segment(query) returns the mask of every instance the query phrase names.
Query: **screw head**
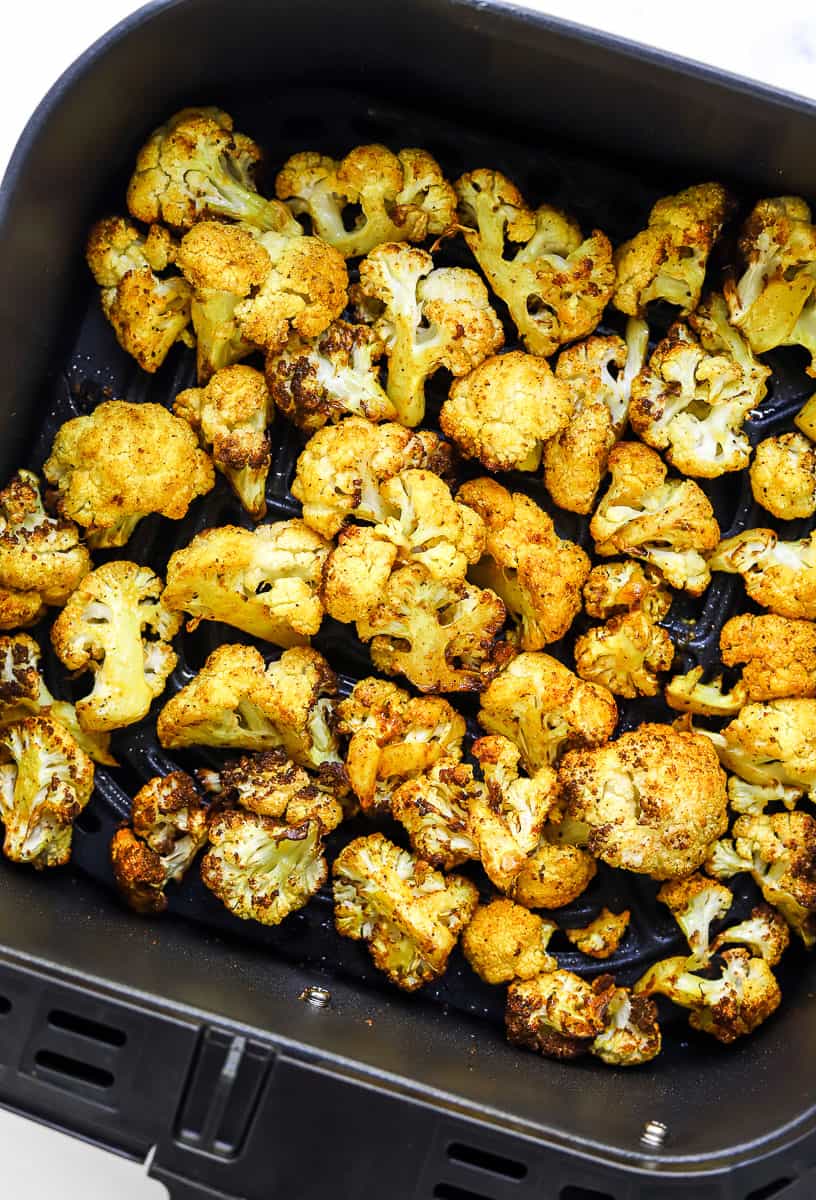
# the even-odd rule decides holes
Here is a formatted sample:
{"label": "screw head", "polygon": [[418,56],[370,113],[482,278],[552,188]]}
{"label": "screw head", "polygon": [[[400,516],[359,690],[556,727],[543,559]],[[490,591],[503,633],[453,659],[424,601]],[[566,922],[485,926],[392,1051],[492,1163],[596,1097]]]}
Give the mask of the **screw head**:
{"label": "screw head", "polygon": [[326,989],[322,987],[312,985],[304,989],[299,998],[311,1006],[317,1008],[325,1008],[329,1006],[331,999],[331,993]]}
{"label": "screw head", "polygon": [[661,1148],[665,1142],[668,1131],[667,1125],[661,1121],[651,1120],[646,1122],[642,1131],[640,1140],[642,1144],[650,1148],[657,1149]]}

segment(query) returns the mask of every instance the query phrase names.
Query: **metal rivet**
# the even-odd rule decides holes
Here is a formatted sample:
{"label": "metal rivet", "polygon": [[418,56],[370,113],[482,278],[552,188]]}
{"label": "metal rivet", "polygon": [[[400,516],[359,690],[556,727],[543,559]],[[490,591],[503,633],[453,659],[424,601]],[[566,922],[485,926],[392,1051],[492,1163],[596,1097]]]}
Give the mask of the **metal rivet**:
{"label": "metal rivet", "polygon": [[331,999],[331,994],[327,989],[317,986],[309,986],[301,993],[299,998],[315,1008],[325,1008],[329,1006]]}
{"label": "metal rivet", "polygon": [[665,1141],[667,1135],[668,1129],[667,1125],[662,1122],[655,1120],[649,1120],[645,1125],[640,1139],[642,1144],[651,1148],[661,1148]]}

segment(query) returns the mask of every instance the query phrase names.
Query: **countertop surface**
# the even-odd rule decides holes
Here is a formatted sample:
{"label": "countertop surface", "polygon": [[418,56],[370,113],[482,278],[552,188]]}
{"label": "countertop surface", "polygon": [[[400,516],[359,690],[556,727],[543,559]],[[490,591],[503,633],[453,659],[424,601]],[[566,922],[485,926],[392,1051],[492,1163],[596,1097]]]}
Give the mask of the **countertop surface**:
{"label": "countertop surface", "polygon": [[[753,8],[740,20],[732,0],[685,0],[682,8],[625,0],[610,5],[607,0],[524,0],[523,6],[639,41],[816,99],[816,21],[812,0],[786,0],[785,5]],[[0,174],[30,114],[57,77],[96,38],[140,6],[130,0],[43,0],[38,4],[10,4],[2,19],[5,48],[0,116]],[[0,1144],[3,1150],[3,1194],[14,1200],[104,1200],[157,1200],[166,1193],[162,1187],[147,1178],[143,1168],[0,1110]]]}

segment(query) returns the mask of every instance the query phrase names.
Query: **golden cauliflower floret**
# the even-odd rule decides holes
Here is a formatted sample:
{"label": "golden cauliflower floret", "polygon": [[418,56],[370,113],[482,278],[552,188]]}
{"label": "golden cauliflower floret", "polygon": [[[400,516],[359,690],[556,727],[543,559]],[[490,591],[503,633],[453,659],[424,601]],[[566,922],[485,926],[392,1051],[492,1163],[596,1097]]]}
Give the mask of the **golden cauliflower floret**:
{"label": "golden cauliflower floret", "polygon": [[795,432],[765,438],[757,445],[750,468],[751,489],[756,502],[781,520],[791,520],[813,516],[816,511],[816,446],[802,435]]}
{"label": "golden cauliflower floret", "polygon": [[616,990],[613,978],[603,974],[590,983],[568,970],[556,969],[527,980],[512,982],[507,992],[506,1029],[508,1040],[513,1044],[558,1059],[572,1059],[589,1051],[593,1039],[604,1032],[609,1004]]}
{"label": "golden cauliflower floret", "polygon": [[631,560],[601,564],[593,568],[588,577],[583,590],[585,611],[590,616],[603,620],[629,612],[643,612],[654,624],[660,621],[668,614],[672,601],[672,594],[665,585],[659,572],[654,569]]}
{"label": "golden cauliflower floret", "polygon": [[734,901],[731,891],[719,883],[696,872],[687,878],[670,880],[663,884],[657,894],[657,900],[666,904],[686,938],[693,956],[689,964],[706,963],[715,951],[710,944],[712,923],[726,916]]}
{"label": "golden cauliflower floret", "polygon": [[163,692],[166,682],[178,659],[170,644],[181,624],[181,617],[168,609],[163,602],[161,579],[150,569],[131,562],[119,561],[105,563],[86,576],[52,626],[51,638],[57,657],[73,672],[92,671],[92,691],[75,705],[80,724],[87,732],[111,730],[133,724],[146,716],[153,700]]}
{"label": "golden cauliflower floret", "polygon": [[727,621],[720,633],[720,650],[723,663],[730,667],[743,665],[742,680],[748,699],[755,701],[772,700],[787,697],[816,697],[816,625],[809,621],[789,619],[771,614],[762,615],[740,614]]}
{"label": "golden cauliflower floret", "polygon": [[63,726],[45,716],[28,716],[0,733],[0,822],[5,826],[4,853],[11,861],[30,864],[37,869],[62,865],[70,859],[73,822],[91,798],[94,780],[94,764]]}
{"label": "golden cauliflower floret", "polygon": [[451,475],[452,465],[450,447],[433,433],[422,431],[415,433],[396,423],[375,424],[361,417],[349,417],[336,425],[324,427],[311,437],[297,461],[291,494],[303,504],[303,520],[326,538],[334,537],[351,517],[379,524],[388,514],[380,492],[380,485],[404,469],[425,469],[443,477]]}
{"label": "golden cauliflower floret", "polygon": [[441,429],[466,458],[476,458],[490,471],[516,470],[535,471],[540,464],[543,446],[569,423],[574,408],[568,387],[554,376],[546,359],[519,351],[489,358],[464,377],[453,382],[439,417]]}
{"label": "golden cauliflower floret", "polygon": [[521,653],[497,677],[482,695],[478,721],[485,730],[508,738],[519,748],[526,771],[534,772],[543,766],[552,764],[564,750],[576,746],[596,746],[606,742],[613,733],[617,720],[617,707],[611,694],[602,686],[581,680],[555,658],[543,653]]}
{"label": "golden cauliflower floret", "polygon": [[472,833],[471,806],[474,797],[481,792],[483,786],[475,780],[471,766],[453,759],[439,758],[426,773],[399,786],[391,797],[391,815],[406,828],[414,852],[433,866],[447,871],[467,861],[478,857],[478,848]]}
{"label": "golden cauliflower floret", "polygon": [[[482,850],[481,857],[489,876],[497,886],[504,888],[509,880],[502,878],[507,869],[501,861],[501,851],[510,850],[510,857],[517,858],[516,850],[527,856],[538,846],[546,822],[559,807],[559,798],[556,772],[546,764],[525,778],[520,770],[521,751],[509,738],[497,735],[479,737],[472,745],[471,752],[481,767],[487,794],[474,807],[474,824],[477,840]],[[492,841],[495,848],[490,854]],[[492,870],[490,859],[495,866]]]}
{"label": "golden cauliflower floret", "polygon": [[385,347],[388,360],[386,391],[402,424],[412,427],[421,423],[425,410],[425,382],[442,367],[458,377],[469,373],[504,344],[502,324],[490,304],[487,289],[477,273],[463,268],[435,268],[430,254],[414,247],[388,242],[377,247],[360,263],[360,281],[353,291],[362,315],[372,321],[375,334]]}
{"label": "golden cauliflower floret", "polygon": [[309,647],[296,647],[285,651],[278,660],[266,666],[261,654],[251,646],[221,645],[210,655],[198,675],[167,702],[156,720],[159,742],[166,748],[204,745],[253,750],[282,749],[299,765],[319,767],[323,762],[339,762],[336,737],[332,725],[336,677],[323,657]]}
{"label": "golden cauliflower floret", "polygon": [[585,891],[597,873],[597,860],[581,847],[559,840],[557,825],[546,826],[540,844],[525,861],[508,892],[516,902],[528,908],[556,909],[572,903]]}
{"label": "golden cauliflower floret", "polygon": [[814,394],[804,405],[795,417],[794,420],[795,425],[812,441],[816,442],[816,394]]}
{"label": "golden cauliflower floret", "polygon": [[283,647],[305,644],[320,627],[324,613],[319,591],[323,568],[329,552],[329,544],[300,519],[292,519],[248,530],[232,525],[202,531],[184,548],[173,553],[168,563],[164,604],[174,612],[191,614],[193,628],[202,620],[217,620]]}
{"label": "golden cauliflower floret", "polygon": [[[561,211],[545,204],[532,211],[514,184],[497,170],[478,170],[462,176],[454,185],[459,199],[460,227],[466,242],[493,289],[506,304],[528,352],[548,357],[561,345],[592,333],[616,285],[611,243],[599,229],[585,239],[576,221]],[[515,251],[510,258],[505,255],[508,242]]]}
{"label": "golden cauliflower floret", "polygon": [[72,520],[50,516],[43,507],[37,475],[21,469],[0,492],[0,630],[32,625],[43,616],[48,606],[62,606],[92,566],[88,551],[79,539],[79,530]]}
{"label": "golden cauliflower floret", "polygon": [[590,1053],[608,1065],[617,1066],[634,1066],[651,1061],[661,1052],[662,1038],[657,1018],[658,1014],[656,1004],[647,997],[633,994],[629,988],[616,987],[607,1006],[604,1031],[595,1037],[590,1046]]}
{"label": "golden cauliflower floret", "polygon": [[770,967],[776,967],[790,943],[790,933],[789,928],[783,916],[767,903],[761,903],[753,908],[748,918],[723,930],[713,942],[712,953],[718,953],[723,945],[736,944],[747,946],[753,956],[764,959]]}
{"label": "golden cauliflower floret", "polygon": [[350,736],[346,756],[345,767],[351,787],[365,811],[388,808],[393,791],[402,783],[428,770],[439,759],[460,760],[466,727],[464,719],[445,699],[438,697],[414,697],[393,683],[369,676],[356,683],[349,697],[338,703],[336,711],[338,733]]}
{"label": "golden cauliflower floret", "polygon": [[816,532],[796,541],[784,541],[771,529],[755,528],[746,530],[720,542],[708,563],[710,571],[721,571],[742,576],[748,596],[761,606],[781,616],[796,619],[816,620]]}
{"label": "golden cauliflower floret", "polygon": [[622,435],[627,422],[633,380],[643,365],[648,347],[648,328],[643,321],[632,318],[626,323],[626,341],[616,336],[594,336],[561,351],[555,370],[556,379],[565,385],[573,404],[573,413],[565,428],[545,444],[543,452],[544,483],[555,503],[566,510],[582,514],[591,512],[602,480],[606,473],[609,451]]}
{"label": "golden cauliflower floret", "polygon": [[341,824],[345,812],[327,776],[319,774],[315,783],[304,769],[289,758],[282,749],[272,749],[228,762],[219,770],[201,769],[196,772],[199,781],[208,793],[215,797],[221,806],[240,808],[293,825],[309,820],[316,820],[325,835]]}
{"label": "golden cauliflower floret", "polygon": [[735,718],[719,733],[706,732],[726,768],[750,783],[763,784],[780,783],[801,793],[816,788],[816,700],[805,698],[784,698],[761,703],[746,704]]}
{"label": "golden cauliflower floret", "polygon": [[668,479],[666,467],[656,452],[639,443],[621,442],[611,450],[608,462],[612,480],[590,523],[590,532],[595,541],[596,552],[604,557],[625,553],[658,568],[670,585],[699,596],[710,583],[710,571],[704,556],[718,545],[720,533],[708,496],[693,481]]}
{"label": "golden cauliflower floret", "polygon": [[732,853],[728,853],[729,842],[718,843],[709,863],[709,871],[720,878],[747,869],[752,875],[767,902],[779,911],[791,927],[802,939],[807,947],[812,947],[816,941],[816,820],[808,813],[794,811],[774,814],[744,815],[737,818],[732,831],[734,839]]}
{"label": "golden cauliflower floret", "polygon": [[674,658],[674,648],[669,632],[652,622],[644,612],[636,611],[612,617],[604,625],[594,626],[575,640],[574,651],[577,674],[583,679],[602,684],[612,693],[630,699],[640,696],[656,696],[660,689],[658,675],[670,669]]}
{"label": "golden cauliflower floret", "polygon": [[321,600],[329,617],[344,623],[349,623],[362,619],[380,601],[397,559],[398,551],[393,542],[383,537],[370,526],[348,526],[339,533],[336,544],[325,563],[321,591]]}
{"label": "golden cauliflower floret", "polygon": [[728,691],[724,690],[722,672],[709,682],[704,681],[705,668],[699,665],[685,673],[674,676],[665,687],[664,696],[666,703],[673,709],[684,713],[711,716],[734,716],[748,700],[747,688],[740,680]]}
{"label": "golden cauliflower floret", "polygon": [[[276,194],[297,214],[308,214],[315,234],[336,248],[347,258],[364,255],[383,242],[421,242],[430,234],[442,234],[455,220],[456,196],[435,159],[423,149],[402,149],[395,154],[382,144],[357,146],[339,161],[315,152],[300,152],[287,160],[276,179]],[[359,210],[350,229],[346,222],[349,205]]]}
{"label": "golden cauliflower floret", "polygon": [[569,928],[564,930],[568,939],[581,953],[597,959],[607,959],[617,951],[628,927],[631,915],[628,909],[620,913],[615,913],[604,907],[598,915],[586,926]]}
{"label": "golden cauliflower floret", "polygon": [[704,863],[710,843],[723,833],[728,823],[725,777],[709,739],[695,732],[681,732],[664,725],[646,723],[606,746],[569,752],[562,761],[558,772],[569,818],[589,825],[589,850],[610,865],[668,880],[688,874]]}
{"label": "golden cauliflower floret", "polygon": [[556,959],[546,952],[548,944],[557,927],[554,922],[544,919],[506,898],[498,898],[477,908],[461,939],[463,953],[469,964],[479,977],[489,984],[505,983],[517,979],[530,979],[557,967]]}
{"label": "golden cauliflower floret", "polygon": [[340,935],[367,942],[374,964],[396,985],[407,991],[413,991],[444,973],[451,952],[461,931],[470,921],[478,902],[478,891],[471,882],[458,875],[446,876],[392,843],[380,833],[353,840],[342,850],[333,864],[335,913],[335,925]]}
{"label": "golden cauliflower floret", "polygon": [[175,520],[184,517],[194,499],[212,490],[215,475],[209,457],[198,446],[196,437],[188,424],[159,404],[107,401],[98,405],[91,414],[71,419],[60,427],[43,469],[46,479],[58,489],[57,505],[62,516],[75,521],[87,531],[90,546],[100,548],[124,546],[142,518],[154,512]]}
{"label": "golden cauliflower floret", "polygon": [[266,515],[265,486],[271,462],[271,445],[267,430],[273,419],[274,411],[263,375],[252,368],[241,365],[233,365],[217,371],[203,388],[186,389],[177,395],[173,407],[175,415],[184,419],[198,435],[203,446],[210,451],[214,465],[227,479],[244,508],[257,521]]}
{"label": "golden cauliflower floret", "polygon": [[643,316],[648,304],[655,300],[663,300],[680,308],[684,314],[693,312],[699,302],[709,254],[734,206],[733,200],[724,187],[717,183],[705,183],[692,186],[674,195],[660,198],[651,210],[647,227],[617,249],[615,255],[617,282],[613,303],[619,310],[632,316]]}
{"label": "golden cauliflower floret", "polygon": [[484,556],[469,570],[468,577],[477,585],[490,588],[499,595],[516,627],[516,638],[522,650],[535,651],[563,637],[581,608],[581,590],[589,572],[590,562],[584,551],[569,540],[559,538],[549,515],[523,493],[511,493],[494,480],[485,477],[464,483],[457,498],[480,515],[487,528]]}

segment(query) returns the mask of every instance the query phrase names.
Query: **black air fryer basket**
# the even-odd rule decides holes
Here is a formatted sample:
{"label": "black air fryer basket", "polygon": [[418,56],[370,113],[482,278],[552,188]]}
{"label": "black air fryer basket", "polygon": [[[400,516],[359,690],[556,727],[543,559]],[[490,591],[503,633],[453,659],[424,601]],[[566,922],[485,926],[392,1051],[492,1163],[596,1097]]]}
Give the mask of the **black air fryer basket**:
{"label": "black air fryer basket", "polygon": [[[503,990],[482,984],[456,953],[443,980],[408,998],[385,986],[362,947],[334,934],[329,889],[275,930],[232,918],[194,876],[170,891],[170,914],[149,923],[127,914],[113,896],[107,846],[135,791],[151,775],[206,762],[209,751],[167,756],[148,721],[114,736],[119,771],[97,770],[97,794],[77,823],[73,868],[39,877],[0,861],[0,1103],[142,1160],[176,1197],[319,1197],[462,1200],[636,1200],[686,1195],[698,1200],[809,1197],[815,1193],[816,1034],[810,1016],[816,969],[799,950],[790,951],[780,975],[784,1006],[755,1036],[728,1049],[689,1031],[684,1016],[665,1013],[665,1051],[653,1065],[630,1071],[545,1061],[506,1045],[502,1031]],[[315,148],[338,156],[360,142],[427,146],[450,178],[480,165],[504,170],[533,203],[554,202],[618,242],[642,226],[656,197],[701,179],[720,178],[747,204],[762,194],[816,194],[816,106],[498,4],[419,0],[397,6],[349,1],[176,0],[148,6],[99,42],[56,85],[28,126],[4,181],[0,205],[0,476],[22,463],[39,469],[58,425],[109,397],[167,402],[193,381],[193,354],[178,347],[155,377],[147,376],[116,346],[81,258],[85,230],[94,217],[122,209],[128,170],[144,134],[183,103],[218,103],[264,147],[271,171],[296,149]],[[632,909],[631,927],[618,953],[601,967],[629,984],[655,959],[682,951],[677,930],[648,880],[602,870],[590,888],[558,921],[581,925],[604,904]],[[718,575],[702,602],[675,601],[670,620],[679,670],[715,661],[721,623],[744,601],[740,581]],[[170,553],[206,526],[245,521],[222,481],[178,523],[148,518],[128,545],[126,556],[162,570]],[[812,388],[797,351],[773,353],[774,382],[750,437],[786,430]],[[298,515],[289,487],[302,437],[279,419],[268,487],[269,520]],[[343,691],[371,669],[368,655],[344,627],[328,621],[314,642],[340,673]],[[725,534],[769,519],[754,512],[748,481],[726,477],[706,486]],[[179,664],[166,694],[186,684],[216,644],[243,638],[207,622],[179,640]],[[669,716],[660,701],[622,704],[622,728]],[[558,531],[587,545],[586,522],[557,512]],[[438,261],[474,265],[459,239],[443,246]],[[737,888],[737,917],[757,900],[752,884]],[[559,946],[560,964],[586,973],[587,960]],[[547,506],[543,490],[525,475],[510,480]],[[431,421],[445,392],[441,381],[429,391]],[[323,1007],[303,1001],[310,988],[322,989]],[[53,661],[48,682],[67,695]]]}

